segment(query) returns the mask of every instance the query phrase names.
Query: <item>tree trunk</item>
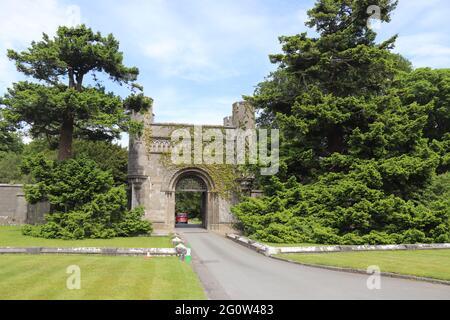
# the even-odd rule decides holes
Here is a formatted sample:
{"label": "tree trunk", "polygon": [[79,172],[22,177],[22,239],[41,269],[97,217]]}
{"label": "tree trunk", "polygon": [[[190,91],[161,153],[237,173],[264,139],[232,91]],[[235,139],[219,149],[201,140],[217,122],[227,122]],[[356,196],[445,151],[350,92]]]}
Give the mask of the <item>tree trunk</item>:
{"label": "tree trunk", "polygon": [[331,154],[335,152],[343,153],[344,149],[344,145],[343,136],[341,128],[337,127],[334,127],[332,131],[328,133],[328,150],[329,154]]}
{"label": "tree trunk", "polygon": [[[68,111],[62,122],[60,130],[60,135],[58,151],[58,160],[66,160],[72,158],[72,149],[74,126],[74,116],[69,114]],[[83,76],[77,76],[77,82],[75,82],[75,75],[71,66],[68,70],[69,84],[69,88],[73,88],[80,92],[82,88],[82,84]]]}
{"label": "tree trunk", "polygon": [[64,160],[68,159],[72,157],[72,147],[73,137],[74,125],[74,121],[73,117],[68,115],[65,118],[62,123],[60,131],[60,136],[58,152],[58,160]]}

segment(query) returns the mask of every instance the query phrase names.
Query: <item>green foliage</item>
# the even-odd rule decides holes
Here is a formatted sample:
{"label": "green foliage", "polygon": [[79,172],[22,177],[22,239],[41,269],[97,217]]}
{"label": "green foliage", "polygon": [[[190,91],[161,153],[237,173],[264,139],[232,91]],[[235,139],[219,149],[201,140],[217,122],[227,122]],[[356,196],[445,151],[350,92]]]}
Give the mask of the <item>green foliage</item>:
{"label": "green foliage", "polygon": [[120,97],[115,96],[111,93],[107,93],[104,89],[86,87],[81,92],[63,85],[49,86],[28,82],[18,82],[8,89],[8,93],[0,101],[5,106],[4,113],[6,119],[21,129],[26,125],[30,126],[30,133],[34,138],[43,135],[53,137],[59,137],[61,124],[65,120],[68,109],[76,119],[74,123],[76,128],[75,135],[79,137],[95,140],[111,140],[119,137],[121,127],[125,127],[129,119],[125,114]]}
{"label": "green foliage", "polygon": [[0,183],[11,184],[26,182],[27,180],[27,176],[24,176],[21,171],[19,165],[22,159],[22,155],[12,152],[0,152]]}
{"label": "green foliage", "polygon": [[[23,147],[23,143],[21,139],[20,135],[10,132],[12,131],[4,122],[0,122],[0,153],[9,152],[17,153],[22,151]],[[1,117],[1,112],[0,115]]]}
{"label": "green foliage", "polygon": [[443,177],[439,177],[427,190],[429,200],[421,204],[392,195],[387,195],[382,191],[369,186],[364,177],[365,172],[361,174],[326,174],[317,182],[306,185],[290,181],[290,186],[278,191],[275,195],[259,199],[250,199],[236,206],[232,209],[247,234],[254,238],[269,242],[281,243],[286,242],[296,243],[300,242],[334,244],[382,244],[428,242],[449,242],[450,227],[449,184],[445,192],[441,190]]}
{"label": "green foliage", "polygon": [[308,27],[316,27],[319,37],[311,38],[306,33],[281,38],[283,53],[271,56],[271,61],[278,64],[279,68],[258,86],[253,97],[247,97],[262,113],[259,124],[279,128],[281,141],[280,156],[280,174],[276,177],[262,179],[266,197],[259,199],[249,199],[232,209],[247,235],[269,242],[304,242],[338,244],[429,242],[444,242],[449,240],[450,231],[448,194],[433,193],[442,178],[436,178],[436,173],[446,173],[449,167],[450,133],[448,70],[411,69],[410,63],[402,57],[390,52],[396,37],[379,44],[375,43],[375,33],[367,27],[367,7],[372,4],[382,7],[382,20],[388,22],[397,2],[388,0],[373,1],[319,0],[309,12]]}
{"label": "green foliage", "polygon": [[[149,108],[152,101],[141,94],[135,95],[134,91],[143,89],[135,83],[139,72],[136,67],[126,67],[123,63],[123,54],[119,49],[119,42],[110,34],[104,37],[83,25],[72,28],[59,27],[53,40],[44,33],[40,42],[33,41],[28,49],[22,52],[8,50],[8,57],[16,63],[17,70],[39,81],[40,83],[22,81],[14,84],[0,101],[4,107],[3,113],[6,122],[17,129],[28,128],[32,137],[44,136],[59,140],[58,159],[63,160],[72,157],[72,141],[74,137],[92,140],[111,140],[118,137],[121,131],[134,129],[136,125],[131,118],[131,112]],[[124,102],[121,98],[106,90],[96,77],[97,73],[104,73],[117,83],[129,85],[133,95]],[[88,75],[92,75],[95,86],[83,86],[83,82]]]}
{"label": "green foliage", "polygon": [[38,139],[34,139],[24,146],[23,155],[25,157],[30,157],[35,156],[39,154],[50,160],[57,160],[57,155],[56,151],[57,145],[54,140],[41,138],[36,138]]}
{"label": "green foliage", "polygon": [[3,113],[0,108],[0,183],[18,183],[22,182],[23,178],[18,165],[17,165],[21,160],[21,155],[23,151],[25,146],[19,134],[13,133],[9,125],[3,121]]}
{"label": "green foliage", "polygon": [[119,145],[104,141],[96,141],[74,140],[74,158],[84,157],[94,161],[102,171],[110,171],[113,177],[115,185],[125,184],[127,180],[128,151]]}
{"label": "green foliage", "polygon": [[110,172],[101,170],[92,160],[82,158],[56,162],[39,155],[25,159],[23,166],[23,171],[31,175],[35,183],[25,186],[26,199],[31,203],[48,200],[51,205],[51,212],[45,216],[46,224],[38,226],[28,226],[23,229],[24,234],[40,237],[49,238],[75,239],[92,238],[110,238],[118,236],[130,236],[152,232],[150,222],[142,220],[144,212],[142,208],[127,212],[127,203],[126,190],[124,186],[113,186],[114,181]]}
{"label": "green foliage", "polygon": [[150,234],[152,231],[151,222],[142,220],[143,216],[144,216],[145,212],[143,207],[138,207],[129,211],[125,211],[122,217],[122,220],[116,224],[115,229],[117,236],[127,237],[134,236],[145,233]]}
{"label": "green foliage", "polygon": [[198,192],[176,192],[176,206],[175,213],[187,213],[190,219],[198,218],[202,219],[201,215],[202,193]]}
{"label": "green foliage", "polygon": [[[238,166],[226,164],[211,164],[203,163],[195,166],[199,169],[204,171],[209,175],[214,182],[215,191],[224,199],[231,199],[233,193],[239,193],[239,184],[236,178],[245,177],[244,170],[246,170],[246,166]],[[182,170],[190,167],[190,165],[182,164],[174,164],[171,158],[170,152],[165,152],[160,158],[161,164],[168,168]],[[147,127],[143,132],[142,136],[148,148],[152,145],[153,139],[151,129]],[[185,125],[170,124],[171,130],[170,136],[172,132],[178,129],[185,129]],[[194,135],[193,126],[189,129],[192,138]],[[194,152],[191,155],[191,163],[194,163]],[[150,149],[147,149],[148,153],[150,154]]]}
{"label": "green foliage", "polygon": [[[97,164],[99,168],[105,171],[110,171],[114,180],[114,184],[118,186],[127,182],[127,172],[128,154],[127,150],[119,145],[105,141],[97,141],[75,140],[73,147],[75,158],[86,158],[92,160]],[[50,142],[45,139],[35,139],[28,144],[24,145],[21,152],[15,153],[11,152],[7,153],[0,152],[0,183],[30,183],[30,177],[22,173],[20,169],[23,158],[32,157],[40,154],[49,160],[56,160],[57,156],[51,141]]]}
{"label": "green foliage", "polygon": [[403,103],[406,104],[418,103],[419,105],[426,106],[428,116],[424,133],[426,138],[441,140],[444,135],[450,133],[450,69],[443,69],[435,70],[428,68],[421,68],[407,74],[404,74],[396,80],[396,87]]}
{"label": "green foliage", "polygon": [[422,68],[408,74],[404,74],[395,81],[395,89],[404,104],[411,104],[416,103],[424,109],[427,116],[424,129],[422,134],[431,142],[430,146],[440,157],[440,162],[437,169],[437,173],[444,173],[450,170],[450,69],[444,69],[434,70],[427,68]]}
{"label": "green foliage", "polygon": [[123,65],[123,53],[119,51],[119,43],[110,33],[107,37],[102,36],[99,32],[95,33],[84,25],[71,28],[62,26],[57,29],[56,36],[52,39],[44,33],[41,41],[37,42],[32,42],[31,47],[20,53],[16,52],[12,50],[8,50],[8,57],[16,62],[16,66],[19,71],[36,79],[44,81],[52,84],[61,83],[61,79],[68,77],[72,74],[76,76],[78,83],[88,72],[103,72],[109,75],[114,81],[121,82],[128,82],[136,80],[139,71],[136,67],[128,68]]}
{"label": "green foliage", "polygon": [[19,141],[21,147],[15,152],[0,152],[0,183],[31,183],[31,178],[28,174],[24,174],[21,169],[21,163],[24,158],[39,154],[45,155],[46,158],[51,159],[56,159],[56,153],[50,149],[48,142],[42,139],[36,139],[25,145],[20,139]]}
{"label": "green foliage", "polygon": [[353,93],[364,94],[369,94],[375,91],[382,92],[395,75],[398,57],[391,54],[388,49],[392,47],[395,37],[390,39],[379,45],[375,45],[376,33],[367,27],[367,8],[371,5],[377,5],[382,8],[381,20],[385,22],[390,22],[390,13],[396,6],[396,1],[388,0],[363,0],[353,1],[343,0],[337,1],[321,0],[316,2],[315,7],[308,11],[309,19],[306,24],[308,27],[315,28],[321,37],[316,38],[309,38],[306,33],[287,37],[283,35],[280,39],[284,53],[270,56],[272,62],[281,64],[279,68],[284,69],[301,81],[306,90],[313,86],[317,86],[326,93],[330,93],[340,96],[346,96]]}

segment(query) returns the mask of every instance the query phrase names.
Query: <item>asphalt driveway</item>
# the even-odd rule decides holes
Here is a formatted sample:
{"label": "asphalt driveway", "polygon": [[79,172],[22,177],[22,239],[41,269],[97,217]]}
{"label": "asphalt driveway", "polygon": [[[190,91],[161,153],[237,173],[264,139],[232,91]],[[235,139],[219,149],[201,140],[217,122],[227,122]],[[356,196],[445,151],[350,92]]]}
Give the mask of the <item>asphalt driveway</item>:
{"label": "asphalt driveway", "polygon": [[410,280],[382,277],[380,290],[369,290],[366,285],[369,275],[347,273],[297,265],[269,258],[255,252],[219,235],[200,228],[181,228],[177,230],[188,242],[192,249],[194,267],[202,282],[210,299],[248,299],[252,300],[273,299],[377,299],[450,299],[450,286],[429,283]]}

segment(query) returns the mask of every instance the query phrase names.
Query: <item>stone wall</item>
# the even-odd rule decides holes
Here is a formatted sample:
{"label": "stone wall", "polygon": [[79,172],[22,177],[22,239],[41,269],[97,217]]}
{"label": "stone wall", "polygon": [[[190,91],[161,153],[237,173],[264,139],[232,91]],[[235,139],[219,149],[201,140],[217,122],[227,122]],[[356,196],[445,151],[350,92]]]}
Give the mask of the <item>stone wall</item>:
{"label": "stone wall", "polygon": [[26,203],[25,196],[23,190],[23,185],[0,184],[0,225],[36,224],[42,222],[44,214],[49,212],[49,203],[40,203],[33,205]]}

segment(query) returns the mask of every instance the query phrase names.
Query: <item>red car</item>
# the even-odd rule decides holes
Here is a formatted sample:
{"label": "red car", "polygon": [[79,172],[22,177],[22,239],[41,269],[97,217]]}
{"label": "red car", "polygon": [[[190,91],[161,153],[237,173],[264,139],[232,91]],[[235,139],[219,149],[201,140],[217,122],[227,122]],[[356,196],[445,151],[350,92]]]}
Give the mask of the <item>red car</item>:
{"label": "red car", "polygon": [[188,224],[188,214],[186,213],[179,213],[177,214],[176,215],[176,223],[181,223]]}

